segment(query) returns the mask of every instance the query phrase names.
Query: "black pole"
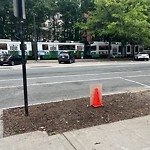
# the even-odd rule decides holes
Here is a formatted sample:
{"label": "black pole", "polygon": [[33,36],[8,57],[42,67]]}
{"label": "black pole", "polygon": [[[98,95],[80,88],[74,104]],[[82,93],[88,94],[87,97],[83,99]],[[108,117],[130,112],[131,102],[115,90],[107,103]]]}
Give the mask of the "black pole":
{"label": "black pole", "polygon": [[23,80],[24,94],[24,100],[25,112],[25,116],[28,116],[28,102],[27,89],[27,85],[26,70],[26,63],[25,52],[24,45],[23,30],[23,21],[24,20],[20,19],[20,36],[21,46],[20,46],[22,53],[22,66]]}

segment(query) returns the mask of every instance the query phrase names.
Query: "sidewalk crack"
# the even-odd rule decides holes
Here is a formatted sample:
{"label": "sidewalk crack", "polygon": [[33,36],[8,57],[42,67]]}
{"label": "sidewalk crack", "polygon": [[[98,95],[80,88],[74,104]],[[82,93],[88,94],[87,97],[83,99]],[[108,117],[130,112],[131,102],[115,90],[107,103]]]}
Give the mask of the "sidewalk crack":
{"label": "sidewalk crack", "polygon": [[62,134],[65,138],[75,150],[78,150],[76,148],[65,135],[62,133]]}

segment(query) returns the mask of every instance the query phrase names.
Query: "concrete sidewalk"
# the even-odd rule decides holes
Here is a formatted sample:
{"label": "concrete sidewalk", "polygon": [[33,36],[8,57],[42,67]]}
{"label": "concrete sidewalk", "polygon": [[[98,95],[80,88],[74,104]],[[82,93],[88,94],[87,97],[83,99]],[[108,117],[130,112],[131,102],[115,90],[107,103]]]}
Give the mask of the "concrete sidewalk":
{"label": "concrete sidewalk", "polygon": [[108,124],[81,129],[63,133],[64,134],[60,134],[49,136],[48,136],[46,132],[39,131],[23,134],[8,137],[0,139],[0,150],[150,150],[150,115],[133,119],[126,120]]}

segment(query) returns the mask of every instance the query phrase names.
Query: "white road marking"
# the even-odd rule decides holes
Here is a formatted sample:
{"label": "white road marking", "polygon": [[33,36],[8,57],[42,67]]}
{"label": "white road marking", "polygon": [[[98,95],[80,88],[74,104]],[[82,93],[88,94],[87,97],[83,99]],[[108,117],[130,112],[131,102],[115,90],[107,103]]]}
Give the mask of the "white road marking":
{"label": "white road marking", "polygon": [[[40,77],[26,78],[29,80],[43,79],[54,78],[62,78],[71,77],[75,77],[90,76],[95,76],[100,75],[104,74],[102,75],[109,74],[107,75],[112,74],[123,74],[128,72],[108,72],[106,73],[92,74],[78,74],[80,75],[76,74],[70,75],[56,76],[50,76]],[[23,80],[22,78],[17,78],[19,79],[12,79],[0,80],[0,82],[12,81],[16,81]],[[124,76],[126,77],[130,77],[128,78],[133,77],[140,77],[145,76],[143,77],[149,76],[150,76],[150,75],[140,75],[136,76],[138,75],[134,75],[132,76]],[[127,73],[138,73],[143,71],[130,71]],[[150,70],[146,70],[149,71],[150,71]]]}
{"label": "white road marking", "polygon": [[[27,78],[29,80],[44,79],[53,78],[62,78],[71,77],[75,77],[80,76],[78,77],[83,76],[88,76],[101,75],[99,74],[83,74],[81,75],[71,75],[57,76],[51,76],[41,77]],[[0,80],[0,82],[7,81],[13,81],[22,80],[22,78],[18,79],[10,79],[4,80]]]}
{"label": "white road marking", "polygon": [[[139,73],[144,71],[129,71],[127,72],[114,72],[102,73],[100,74],[118,74],[116,73],[120,74],[125,73],[130,73],[134,72]],[[148,70],[146,71],[150,71],[150,70]]]}
{"label": "white road marking", "polygon": [[[54,82],[42,83],[28,84],[28,86],[32,86],[45,85],[59,84],[66,83],[82,82],[91,81],[104,80],[120,79],[120,77],[115,77],[111,78],[100,78],[94,79],[80,80],[68,81]],[[22,87],[22,85],[18,85],[20,86],[14,86],[0,87],[0,89],[13,88]]]}
{"label": "white road marking", "polygon": [[[90,79],[82,80],[65,81],[57,82],[40,83],[30,84],[28,84],[28,86],[32,86],[45,85],[59,84],[66,83],[82,82],[87,82],[91,81],[104,80],[120,79],[121,79],[135,83],[143,86],[149,88],[150,86],[149,86],[145,84],[143,84],[139,82],[133,81],[135,80],[125,79],[128,78],[135,77],[133,78],[142,77],[150,76],[150,75],[136,75],[134,76],[128,76],[120,77],[122,76],[117,77],[103,78]],[[59,76],[45,77],[29,78],[27,79],[35,79],[33,80],[37,79],[50,78],[63,77],[67,77],[82,76],[101,75],[99,74],[83,74],[81,75],[75,75],[63,76]],[[23,87],[23,85],[18,85],[20,86],[12,86],[0,87],[0,89],[12,88]],[[21,79],[9,79],[7,80],[0,80],[0,82],[5,81],[10,81],[23,80]],[[123,72],[121,73],[125,73],[127,72]]]}
{"label": "white road marking", "polygon": [[146,77],[150,76],[150,75],[136,75],[132,76],[126,76],[124,77],[131,78],[142,77]]}
{"label": "white road marking", "polygon": [[149,88],[150,86],[147,85],[133,80],[128,79],[121,77],[121,79],[131,82],[141,85],[147,88]]}

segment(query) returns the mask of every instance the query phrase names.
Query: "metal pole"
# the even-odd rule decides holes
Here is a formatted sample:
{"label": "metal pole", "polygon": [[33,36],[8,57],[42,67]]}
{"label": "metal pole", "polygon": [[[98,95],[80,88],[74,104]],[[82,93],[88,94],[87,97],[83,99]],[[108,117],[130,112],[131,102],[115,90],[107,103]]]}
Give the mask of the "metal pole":
{"label": "metal pole", "polygon": [[20,19],[20,36],[21,46],[20,46],[22,53],[22,66],[23,78],[23,82],[24,94],[24,98],[25,112],[25,116],[28,116],[28,102],[27,89],[27,85],[26,70],[26,65],[25,52],[24,45],[23,30],[23,21],[24,20]]}

